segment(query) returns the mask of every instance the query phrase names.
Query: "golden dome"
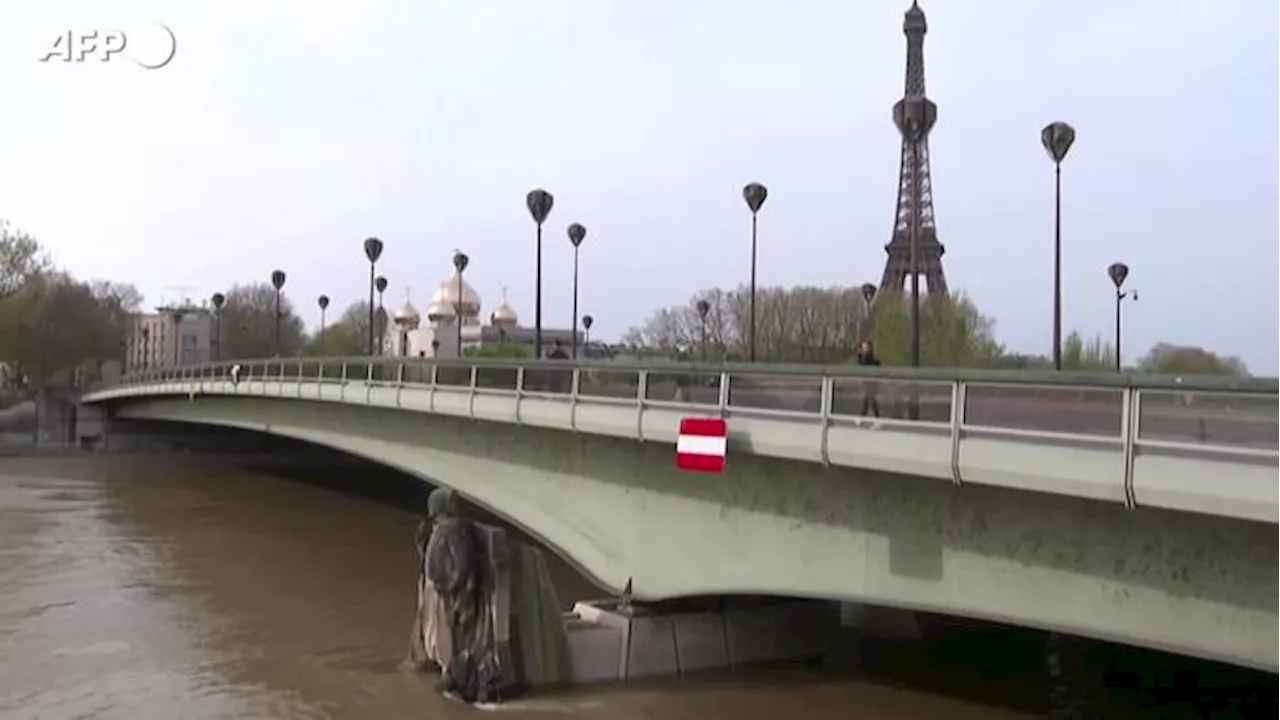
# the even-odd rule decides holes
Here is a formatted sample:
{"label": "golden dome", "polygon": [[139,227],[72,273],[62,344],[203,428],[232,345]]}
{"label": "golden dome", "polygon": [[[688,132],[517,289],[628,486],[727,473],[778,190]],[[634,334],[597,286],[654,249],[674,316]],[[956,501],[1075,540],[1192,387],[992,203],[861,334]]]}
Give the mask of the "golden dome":
{"label": "golden dome", "polygon": [[[455,268],[450,278],[440,284],[439,288],[431,299],[431,305],[445,305],[449,307],[448,316],[454,316],[454,309],[458,304],[458,290],[460,282],[459,275]],[[463,317],[474,318],[479,316],[481,305],[481,299],[477,292],[462,278],[461,283],[461,293],[462,299],[461,308]],[[428,311],[429,318],[431,314],[429,306]]]}
{"label": "golden dome", "polygon": [[490,321],[492,325],[502,328],[512,328],[517,326],[518,322],[518,315],[507,301],[506,288],[503,288],[503,303],[494,310],[490,317]]}

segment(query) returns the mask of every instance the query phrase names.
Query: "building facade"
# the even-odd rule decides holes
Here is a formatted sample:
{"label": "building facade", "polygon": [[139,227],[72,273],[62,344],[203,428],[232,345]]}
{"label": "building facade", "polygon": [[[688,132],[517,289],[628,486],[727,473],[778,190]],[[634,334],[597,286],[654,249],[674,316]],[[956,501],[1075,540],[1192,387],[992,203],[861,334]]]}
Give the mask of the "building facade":
{"label": "building facade", "polygon": [[127,372],[191,365],[210,361],[213,357],[214,317],[208,309],[196,307],[159,307],[154,313],[134,314],[127,344],[126,367]]}

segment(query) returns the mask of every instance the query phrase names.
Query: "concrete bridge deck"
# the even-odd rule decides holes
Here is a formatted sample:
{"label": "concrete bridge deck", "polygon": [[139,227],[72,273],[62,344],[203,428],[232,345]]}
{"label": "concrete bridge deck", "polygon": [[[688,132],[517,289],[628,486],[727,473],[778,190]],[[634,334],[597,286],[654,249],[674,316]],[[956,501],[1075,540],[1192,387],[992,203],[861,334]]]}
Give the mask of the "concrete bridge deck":
{"label": "concrete bridge deck", "polygon": [[[139,374],[87,396],[91,402],[158,394],[284,397],[359,404],[673,444],[681,416],[712,415],[728,418],[730,459],[742,453],[938,478],[960,485],[981,484],[1068,495],[1138,507],[1156,507],[1275,523],[1280,521],[1280,487],[1277,483],[1280,418],[1276,380],[1226,380],[1095,374],[992,373],[939,370],[910,371],[833,367],[651,365],[422,361],[393,358],[327,358],[228,362]],[[867,416],[866,398],[875,397],[881,417]],[[239,382],[230,380],[231,366],[240,366]]]}
{"label": "concrete bridge deck", "polygon": [[[652,367],[425,363],[357,360],[242,362],[239,383],[226,378],[230,363],[151,374],[86,396],[123,425],[137,419],[240,428],[298,439],[366,457],[450,487],[542,540],[615,593],[630,585],[638,602],[696,595],[782,595],[891,606],[1044,628],[1207,657],[1274,671],[1277,666],[1276,446],[1263,447],[1256,425],[1275,427],[1275,381],[1229,385],[1153,379],[877,373],[830,369]],[[728,469],[722,476],[692,476],[675,469],[672,447],[680,417],[709,414],[726,416],[732,433]],[[873,382],[886,418],[860,418],[862,395]],[[1111,431],[1115,396],[1120,410]]]}

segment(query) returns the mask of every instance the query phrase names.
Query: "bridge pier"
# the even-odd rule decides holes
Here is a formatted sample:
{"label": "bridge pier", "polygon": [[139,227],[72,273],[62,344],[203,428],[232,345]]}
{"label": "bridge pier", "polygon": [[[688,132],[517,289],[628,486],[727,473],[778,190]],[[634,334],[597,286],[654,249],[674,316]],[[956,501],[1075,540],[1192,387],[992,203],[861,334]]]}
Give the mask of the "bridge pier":
{"label": "bridge pier", "polygon": [[724,600],[711,599],[622,607],[618,601],[579,602],[564,618],[571,662],[571,676],[574,683],[623,681],[776,662],[815,659],[825,655],[840,626],[839,604],[827,601],[765,598],[735,598]]}

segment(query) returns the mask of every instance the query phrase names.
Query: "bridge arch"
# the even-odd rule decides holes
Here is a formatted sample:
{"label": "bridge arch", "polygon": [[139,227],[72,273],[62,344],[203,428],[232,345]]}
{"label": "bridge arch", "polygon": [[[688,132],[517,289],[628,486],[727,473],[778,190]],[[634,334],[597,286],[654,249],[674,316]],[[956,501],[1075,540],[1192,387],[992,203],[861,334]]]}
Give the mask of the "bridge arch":
{"label": "bridge arch", "polygon": [[863,602],[987,619],[1137,644],[1275,670],[1276,648],[1265,629],[1276,627],[1275,536],[1271,526],[1155,509],[1135,511],[1082,499],[982,486],[959,487],[926,479],[753,456],[734,457],[726,475],[696,476],[676,472],[669,445],[330,402],[264,397],[143,395],[117,400],[120,417],[223,425],[279,434],[363,456],[451,486],[552,546],[601,585],[617,592],[631,578],[639,600],[706,594],[791,595]]}

